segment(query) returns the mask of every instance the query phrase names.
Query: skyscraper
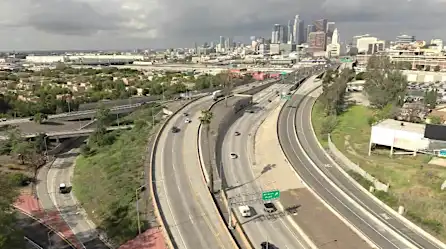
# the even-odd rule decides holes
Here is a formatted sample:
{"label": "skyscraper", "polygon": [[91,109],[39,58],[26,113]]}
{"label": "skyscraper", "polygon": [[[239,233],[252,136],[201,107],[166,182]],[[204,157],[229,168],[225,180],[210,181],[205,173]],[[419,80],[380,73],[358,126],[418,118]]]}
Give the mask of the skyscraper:
{"label": "skyscraper", "polygon": [[279,24],[275,24],[273,28],[271,40],[271,43],[278,43],[280,42],[281,34],[280,35],[281,28],[283,31],[283,27]]}
{"label": "skyscraper", "polygon": [[314,21],[315,31],[326,32],[327,30],[327,19],[321,19]]}
{"label": "skyscraper", "polygon": [[335,29],[335,22],[327,22],[327,27],[326,31],[327,35],[326,34],[327,38],[327,44],[330,44],[331,43],[332,35],[333,37],[333,32]]}
{"label": "skyscraper", "polygon": [[335,29],[336,29],[335,22],[327,22],[327,31],[326,29],[327,35],[332,36]]}
{"label": "skyscraper", "polygon": [[338,30],[336,27],[333,32],[331,40],[331,44],[338,44],[340,43],[340,39]]}
{"label": "skyscraper", "polygon": [[318,31],[314,32],[311,32],[309,35],[309,42],[308,40],[309,50],[312,52],[316,52],[325,51],[326,47],[326,33],[322,31]]}
{"label": "skyscraper", "polygon": [[288,38],[287,26],[286,28],[284,25],[280,25],[279,32],[279,43],[285,43],[286,45]]}
{"label": "skyscraper", "polygon": [[288,32],[288,36],[287,43],[291,44],[294,43],[293,27],[293,23],[290,19],[288,22],[287,30]]}
{"label": "skyscraper", "polygon": [[304,24],[303,20],[300,19],[299,15],[296,15],[294,20],[293,33],[294,40],[295,44],[299,45],[303,42],[304,38]]}
{"label": "skyscraper", "polygon": [[311,32],[315,32],[315,28],[314,25],[311,24],[307,26],[306,33],[306,42],[309,43],[309,35]]}
{"label": "skyscraper", "polygon": [[225,38],[222,36],[220,36],[219,43],[220,47],[223,48],[224,48],[225,44]]}

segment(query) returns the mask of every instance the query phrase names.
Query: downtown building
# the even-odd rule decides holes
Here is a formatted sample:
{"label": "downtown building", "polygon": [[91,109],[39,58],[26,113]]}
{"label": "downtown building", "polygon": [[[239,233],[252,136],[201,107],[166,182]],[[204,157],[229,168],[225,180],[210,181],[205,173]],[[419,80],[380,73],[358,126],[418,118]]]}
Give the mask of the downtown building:
{"label": "downtown building", "polygon": [[309,33],[308,42],[308,51],[313,53],[317,52],[321,52],[325,51],[326,47],[326,33],[323,31],[315,31],[317,32],[313,32]]}

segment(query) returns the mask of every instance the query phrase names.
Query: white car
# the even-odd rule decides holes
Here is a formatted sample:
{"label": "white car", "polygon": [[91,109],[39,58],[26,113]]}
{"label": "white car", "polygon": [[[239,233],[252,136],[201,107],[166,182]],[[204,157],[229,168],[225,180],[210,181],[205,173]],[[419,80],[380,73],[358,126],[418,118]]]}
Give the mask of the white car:
{"label": "white car", "polygon": [[234,153],[231,153],[230,155],[231,159],[235,159],[238,158],[238,155]]}
{"label": "white car", "polygon": [[188,117],[186,120],[185,118],[185,123],[191,123],[191,121]]}

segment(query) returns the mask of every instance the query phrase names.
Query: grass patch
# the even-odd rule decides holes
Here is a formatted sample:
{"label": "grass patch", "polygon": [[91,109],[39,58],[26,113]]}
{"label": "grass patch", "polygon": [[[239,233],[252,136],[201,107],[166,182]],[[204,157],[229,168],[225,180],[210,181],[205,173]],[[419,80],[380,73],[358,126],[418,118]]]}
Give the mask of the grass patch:
{"label": "grass patch", "polygon": [[[83,206],[87,211],[91,219],[116,243],[121,244],[137,235],[138,230],[137,225],[135,190],[144,182],[143,177],[143,159],[146,152],[147,141],[152,132],[151,119],[152,121],[150,108],[142,108],[132,115],[134,120],[139,120],[137,125],[132,130],[122,131],[116,131],[110,134],[115,137],[113,143],[109,145],[101,147],[92,147],[93,152],[90,156],[79,156],[76,161],[73,183],[73,191]],[[144,218],[143,212],[149,208],[145,206],[144,201],[140,201],[141,219]],[[155,113],[160,110],[159,106],[155,111]],[[143,224],[147,227],[148,223]]]}
{"label": "grass patch", "polygon": [[316,136],[321,144],[323,148],[328,148],[327,137],[322,135],[321,132],[322,128],[322,124],[324,120],[324,116],[319,114],[322,113],[322,105],[316,102],[314,106],[313,107],[311,114],[311,118],[313,123],[313,128],[315,132]]}
{"label": "grass patch", "polygon": [[[390,189],[389,193],[377,191],[373,194],[396,210],[400,204],[406,208],[406,217],[446,242],[446,194],[439,189],[446,177],[446,169],[427,164],[432,157],[425,155],[419,155],[415,157],[407,155],[395,155],[390,159],[389,149],[377,149],[373,151],[372,155],[368,157],[368,149],[371,130],[369,123],[370,118],[375,114],[373,110],[363,106],[352,106],[338,117],[338,123],[331,135],[332,140],[338,149],[352,161],[383,183],[390,183]],[[320,132],[321,123],[324,118],[319,104],[317,102],[312,112],[312,120],[316,133]],[[351,176],[367,189],[370,183],[361,176],[348,172]],[[326,141],[322,140],[321,135],[317,134],[319,141],[326,144]]]}

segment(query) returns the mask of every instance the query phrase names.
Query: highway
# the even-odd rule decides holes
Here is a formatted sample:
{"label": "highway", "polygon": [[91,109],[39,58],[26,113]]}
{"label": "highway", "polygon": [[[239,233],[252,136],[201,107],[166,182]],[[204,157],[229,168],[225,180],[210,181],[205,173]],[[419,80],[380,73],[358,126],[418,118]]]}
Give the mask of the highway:
{"label": "highway", "polygon": [[[152,163],[153,179],[152,185],[156,194],[161,215],[165,221],[166,229],[173,240],[174,248],[185,249],[198,249],[219,248],[223,249],[236,248],[236,246],[216,207],[203,176],[198,155],[198,139],[199,119],[202,110],[208,109],[213,104],[210,96],[198,100],[188,105],[169,121],[160,136]],[[238,93],[269,82],[265,81],[235,88],[233,92]],[[192,123],[185,124],[185,117],[181,113],[188,113]],[[173,126],[180,128],[180,132],[176,133],[170,132]]]}
{"label": "highway", "polygon": [[[311,128],[311,109],[309,101],[316,99],[313,97],[304,97],[309,93],[308,89],[301,90],[300,88],[282,111],[279,118],[278,129],[278,135],[283,150],[288,159],[302,179],[324,200],[355,227],[361,231],[364,235],[382,249],[403,248],[417,248],[408,245],[407,241],[384,225],[389,225],[393,229],[398,226],[399,233],[404,233],[410,242],[414,242],[418,248],[440,248],[433,245],[426,240],[417,235],[407,227],[403,227],[396,219],[384,219],[392,216],[380,207],[353,185],[333,167],[330,166],[332,162],[328,160],[318,146]],[[327,175],[334,183],[330,184],[317,169],[319,169]],[[334,188],[334,184],[346,193],[344,194]],[[355,201],[352,201],[347,198],[345,194],[349,196]],[[315,85],[314,82],[307,82],[311,85]],[[374,217],[370,216],[369,212],[373,213]],[[302,106],[298,103],[303,100]],[[313,166],[312,161],[318,166]],[[307,152],[311,162],[306,155]]]}
{"label": "highway", "polygon": [[57,210],[72,231],[75,236],[83,245],[85,249],[109,249],[99,238],[94,224],[89,221],[85,212],[80,205],[72,192],[65,194],[59,193],[59,184],[64,183],[71,188],[74,169],[74,165],[76,157],[79,153],[77,148],[72,148],[81,145],[82,140],[78,140],[73,144],[71,149],[59,155],[49,168],[45,167],[39,170],[38,177],[39,181],[36,186],[36,190],[42,207],[46,210]]}
{"label": "highway", "polygon": [[[96,130],[94,129],[83,129],[81,130],[73,130],[65,131],[49,132],[45,133],[46,136],[52,138],[67,138],[76,137],[87,136],[94,132]],[[119,126],[107,127],[106,130],[108,131],[121,130],[125,130],[132,129],[134,125],[121,125],[123,126]],[[27,138],[32,138],[37,136],[41,133],[22,133],[22,137]],[[1,136],[0,134],[0,140],[8,140],[10,136]]]}
{"label": "highway", "polygon": [[[186,107],[183,111],[190,114],[191,123],[185,123],[185,117],[180,114],[173,117],[167,125],[165,131],[161,135],[159,142],[162,146],[156,152],[154,166],[157,195],[159,196],[162,212],[167,221],[167,229],[170,230],[175,240],[176,248],[183,249],[218,248],[227,249],[234,248],[231,237],[225,226],[221,221],[217,210],[202,175],[198,155],[197,137],[201,110],[207,109],[210,105],[211,97],[205,97]],[[172,133],[170,129],[174,126],[181,128],[180,132]]]}
{"label": "highway", "polygon": [[[237,198],[241,201],[250,206],[255,210],[255,215],[248,218],[243,218],[238,210],[238,204],[234,208],[241,223],[250,240],[255,246],[259,246],[263,241],[268,241],[279,248],[284,249],[299,249],[310,248],[293,227],[286,218],[277,214],[275,215],[268,214],[263,211],[263,202],[260,200],[252,201],[252,194],[257,194],[257,199],[260,199],[263,186],[256,180],[260,177],[256,175],[255,176],[251,166],[255,164],[252,138],[255,134],[256,127],[254,126],[267,116],[271,110],[275,108],[279,102],[276,91],[282,92],[282,90],[289,89],[291,85],[276,84],[253,96],[253,103],[259,103],[255,105],[255,113],[246,113],[233,124],[228,131],[223,141],[222,154],[222,158],[223,169],[228,188],[226,192],[229,198]],[[232,159],[229,153],[237,153],[238,159]],[[241,134],[237,136],[233,134],[237,132]],[[272,100],[271,104],[268,100]]]}
{"label": "highway", "polygon": [[25,235],[26,244],[27,248],[33,249],[40,248],[49,248],[50,243],[54,248],[63,249],[75,249],[71,246],[63,239],[57,234],[53,232],[47,227],[34,219],[20,212],[17,212],[19,220],[18,225],[22,228]]}
{"label": "highway", "polygon": [[[317,143],[317,139],[311,129],[311,113],[312,105],[317,98],[310,96],[304,98],[294,114],[291,111],[287,120],[284,119],[283,127],[295,126],[297,130],[297,136],[305,151],[319,168],[346,193],[353,199],[387,226],[414,245],[419,248],[430,249],[443,248],[434,242],[415,231],[406,225],[397,217],[379,205],[369,196],[363,192],[340,172],[337,167],[324,167],[324,165],[333,163],[320,148]],[[389,236],[384,233],[379,233],[381,239],[376,232],[370,231],[372,235],[368,235],[377,239],[377,243],[383,248],[393,248],[386,242],[394,241],[393,236]],[[289,104],[296,105],[297,99]]]}

